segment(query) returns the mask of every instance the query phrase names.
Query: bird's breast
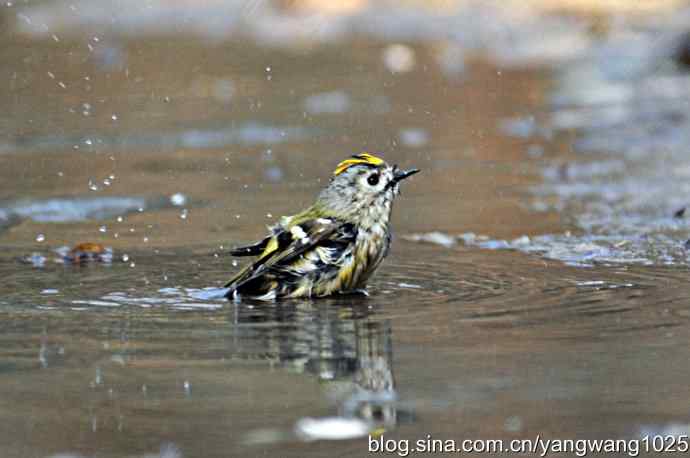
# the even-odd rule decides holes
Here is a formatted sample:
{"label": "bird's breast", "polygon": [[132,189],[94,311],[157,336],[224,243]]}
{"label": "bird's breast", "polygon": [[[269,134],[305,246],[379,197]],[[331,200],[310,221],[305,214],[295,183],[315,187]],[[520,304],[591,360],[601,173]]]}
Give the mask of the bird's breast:
{"label": "bird's breast", "polygon": [[354,268],[353,283],[352,287],[362,287],[377,268],[385,256],[388,248],[389,241],[388,226],[383,224],[375,224],[369,227],[359,227],[354,252]]}

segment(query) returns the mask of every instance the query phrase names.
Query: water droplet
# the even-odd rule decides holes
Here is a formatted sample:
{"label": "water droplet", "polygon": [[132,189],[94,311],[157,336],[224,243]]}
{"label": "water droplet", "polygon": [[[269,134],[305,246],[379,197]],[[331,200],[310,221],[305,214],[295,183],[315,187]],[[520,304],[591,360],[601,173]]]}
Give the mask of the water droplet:
{"label": "water droplet", "polygon": [[128,262],[129,260],[130,259],[128,254],[123,254],[121,259],[122,259],[123,262]]}
{"label": "water droplet", "polygon": [[93,141],[90,139],[86,139],[84,142],[85,144],[90,146],[93,145]]}
{"label": "water droplet", "polygon": [[59,82],[58,83],[58,84],[61,88],[66,89],[67,86],[61,81]]}
{"label": "water droplet", "polygon": [[386,67],[393,73],[402,73],[411,71],[414,67],[416,62],[416,57],[413,49],[403,44],[394,44],[388,46],[384,51],[383,56],[383,60]]}
{"label": "water droplet", "polygon": [[185,195],[181,193],[174,193],[170,198],[171,203],[176,206],[180,206],[184,205],[187,201],[187,199]]}
{"label": "water droplet", "polygon": [[105,179],[104,178],[103,183],[105,186],[109,186],[111,185],[111,181],[109,179]]}
{"label": "water droplet", "polygon": [[64,175],[65,174],[61,171],[56,174],[60,177],[63,177]]}
{"label": "water droplet", "polygon": [[144,237],[143,240],[144,243],[148,243],[149,242],[149,238],[148,237]]}
{"label": "water droplet", "polygon": [[117,121],[118,120],[118,116],[115,114],[114,113],[111,117],[111,118],[113,121]]}
{"label": "water droplet", "polygon": [[98,191],[99,189],[99,187],[91,180],[89,180],[88,186],[91,191]]}
{"label": "water droplet", "polygon": [[123,222],[124,218],[122,216],[118,216],[117,218],[117,222]]}
{"label": "water droplet", "polygon": [[233,260],[232,263],[231,263],[233,267],[237,267],[239,263],[238,262],[237,260]]}
{"label": "water droplet", "polygon": [[38,242],[42,242],[45,241],[45,235],[43,234],[38,234],[36,237],[36,241]]}
{"label": "water droplet", "polygon": [[131,268],[133,268],[137,265],[133,262],[131,262],[130,265]]}
{"label": "water droplet", "polygon": [[103,233],[107,232],[107,227],[104,225],[103,225],[99,227],[99,232]]}
{"label": "water droplet", "polygon": [[270,213],[267,213],[266,216],[267,218],[271,218],[274,216]]}
{"label": "water droplet", "polygon": [[187,219],[188,215],[188,210],[184,208],[180,214],[180,218],[183,219]]}

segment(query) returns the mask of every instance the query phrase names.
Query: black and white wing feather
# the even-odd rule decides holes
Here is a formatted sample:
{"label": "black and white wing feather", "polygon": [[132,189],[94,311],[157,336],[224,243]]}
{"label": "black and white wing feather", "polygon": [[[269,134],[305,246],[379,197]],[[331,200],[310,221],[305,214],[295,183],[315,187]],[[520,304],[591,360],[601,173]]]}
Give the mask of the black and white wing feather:
{"label": "black and white wing feather", "polygon": [[330,280],[334,280],[343,266],[351,261],[357,232],[353,224],[330,218],[318,218],[309,220],[291,226],[274,228],[272,235],[254,245],[233,250],[232,254],[238,256],[259,255],[256,261],[242,270],[225,285],[229,288],[227,298],[251,297],[258,299],[269,300],[285,297],[311,295],[313,284],[327,285]]}

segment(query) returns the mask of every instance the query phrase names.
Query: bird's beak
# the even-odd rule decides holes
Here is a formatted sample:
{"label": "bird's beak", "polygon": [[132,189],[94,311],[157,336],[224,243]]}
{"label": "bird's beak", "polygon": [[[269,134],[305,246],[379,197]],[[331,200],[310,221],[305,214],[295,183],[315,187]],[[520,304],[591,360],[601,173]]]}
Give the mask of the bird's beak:
{"label": "bird's beak", "polygon": [[419,172],[419,169],[401,170],[397,170],[397,168],[394,172],[393,182],[397,183]]}

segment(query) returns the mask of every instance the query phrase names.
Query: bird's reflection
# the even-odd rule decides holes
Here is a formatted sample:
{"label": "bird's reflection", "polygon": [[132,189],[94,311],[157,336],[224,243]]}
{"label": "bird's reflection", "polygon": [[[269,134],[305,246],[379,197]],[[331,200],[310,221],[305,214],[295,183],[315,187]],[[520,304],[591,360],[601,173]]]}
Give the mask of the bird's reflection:
{"label": "bird's reflection", "polygon": [[397,422],[395,382],[393,368],[392,333],[390,320],[377,320],[371,301],[358,298],[340,298],[332,300],[283,302],[279,304],[235,305],[233,343],[235,357],[261,357],[288,370],[315,376],[321,381],[324,393],[337,407],[337,417],[363,420],[372,430],[393,428]]}

